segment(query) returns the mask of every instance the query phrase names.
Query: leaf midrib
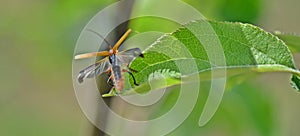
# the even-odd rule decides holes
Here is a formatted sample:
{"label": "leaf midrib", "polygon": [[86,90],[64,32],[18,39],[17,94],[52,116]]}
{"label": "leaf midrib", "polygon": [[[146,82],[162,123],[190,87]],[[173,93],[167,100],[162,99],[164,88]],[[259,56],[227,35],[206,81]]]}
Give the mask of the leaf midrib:
{"label": "leaf midrib", "polygon": [[[224,68],[228,69],[241,68],[257,68],[261,66],[266,66],[272,68],[276,66],[279,66],[285,69],[278,69],[278,71],[281,70],[283,72],[291,72],[295,74],[299,74],[299,73],[295,71],[291,68],[281,64],[266,64],[250,65],[237,65],[225,66],[221,66],[213,65],[208,61],[197,58],[181,58],[179,59],[172,59],[165,61],[156,63],[152,63],[149,67],[153,66],[156,65],[157,65],[168,62],[182,60],[198,60],[203,61],[209,64],[214,67],[204,69],[197,71],[199,73],[208,71],[212,70],[221,69],[226,69]],[[144,70],[148,68],[148,67],[146,67],[142,69],[138,72],[140,73],[143,73]]]}

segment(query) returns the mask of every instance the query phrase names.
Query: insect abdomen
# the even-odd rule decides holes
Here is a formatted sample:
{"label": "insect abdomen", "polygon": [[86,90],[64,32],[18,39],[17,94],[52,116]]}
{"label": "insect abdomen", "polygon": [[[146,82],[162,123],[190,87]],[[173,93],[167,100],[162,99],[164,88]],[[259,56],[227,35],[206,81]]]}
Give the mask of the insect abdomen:
{"label": "insect abdomen", "polygon": [[119,91],[123,90],[124,86],[124,79],[121,71],[121,67],[119,66],[113,66],[112,68],[114,79],[114,83],[115,89]]}

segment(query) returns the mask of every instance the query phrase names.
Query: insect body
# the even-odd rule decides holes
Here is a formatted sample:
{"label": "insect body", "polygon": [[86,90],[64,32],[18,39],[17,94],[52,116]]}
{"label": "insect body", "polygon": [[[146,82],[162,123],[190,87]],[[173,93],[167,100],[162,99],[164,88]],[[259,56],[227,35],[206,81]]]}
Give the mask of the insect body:
{"label": "insect body", "polygon": [[109,76],[108,82],[112,79],[114,86],[117,91],[121,91],[124,87],[124,83],[123,72],[128,72],[133,78],[135,86],[136,85],[138,85],[135,80],[135,79],[128,66],[131,61],[136,57],[139,56],[143,57],[143,53],[142,55],[140,48],[134,48],[119,52],[118,49],[119,47],[123,42],[129,34],[131,31],[131,29],[129,29],[109,51],[106,51],[91,53],[77,55],[76,54],[75,59],[80,59],[93,57],[100,56],[106,56],[106,57],[96,62],[95,64],[91,65],[79,72],[78,79],[79,83],[83,82],[84,78],[91,78],[101,74],[102,73],[106,72],[108,75],[110,72],[110,78]]}
{"label": "insect body", "polygon": [[113,77],[113,81],[115,84],[116,91],[117,90],[122,90],[124,86],[124,81],[123,74],[121,70],[121,65],[119,63],[115,54],[111,54],[113,55],[109,56],[109,61],[111,64],[111,77]]}

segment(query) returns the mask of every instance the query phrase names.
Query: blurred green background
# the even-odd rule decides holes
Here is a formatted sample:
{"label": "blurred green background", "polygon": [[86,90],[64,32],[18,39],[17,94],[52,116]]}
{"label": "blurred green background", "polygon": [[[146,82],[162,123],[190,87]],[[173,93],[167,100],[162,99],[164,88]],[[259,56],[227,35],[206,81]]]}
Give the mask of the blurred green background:
{"label": "blurred green background", "polygon": [[[89,1],[77,0],[66,0],[62,1],[52,0],[29,0],[23,1],[19,0],[1,1],[0,10],[0,43],[1,59],[0,71],[2,79],[0,85],[0,136],[51,136],[56,135],[61,136],[90,135],[93,128],[82,113],[76,100],[71,81],[71,66],[76,40],[86,23],[99,11],[115,1],[109,0],[93,0]],[[198,117],[198,113],[193,113],[183,125],[170,135],[182,135],[188,132],[192,135],[221,135],[236,136],[240,135],[283,136],[287,135],[292,136],[299,135],[300,119],[298,105],[300,101],[300,94],[289,86],[289,74],[277,73],[270,73],[261,75],[233,88],[224,95],[224,100],[212,121],[203,128],[199,128],[195,125],[190,125],[194,118]],[[195,7],[209,19],[248,22],[259,26],[268,31],[281,30],[279,31],[300,33],[300,21],[299,10],[300,1],[293,0],[184,0]],[[299,68],[300,55],[294,57]]]}

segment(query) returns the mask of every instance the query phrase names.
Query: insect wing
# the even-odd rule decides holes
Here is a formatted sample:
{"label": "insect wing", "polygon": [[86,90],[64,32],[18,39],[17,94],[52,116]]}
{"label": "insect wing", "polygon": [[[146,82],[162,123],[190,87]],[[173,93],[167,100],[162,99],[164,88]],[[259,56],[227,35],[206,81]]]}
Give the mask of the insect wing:
{"label": "insect wing", "polygon": [[80,71],[78,76],[77,78],[79,83],[82,83],[85,78],[92,78],[97,76],[98,75],[99,75],[104,72],[109,68],[110,64],[108,60],[108,57],[105,58],[101,60],[100,60],[94,64],[91,65],[84,69]]}
{"label": "insect wing", "polygon": [[120,52],[116,55],[119,62],[122,64],[128,65],[134,58],[138,56],[142,56],[142,53],[140,49],[138,48],[134,48]]}

